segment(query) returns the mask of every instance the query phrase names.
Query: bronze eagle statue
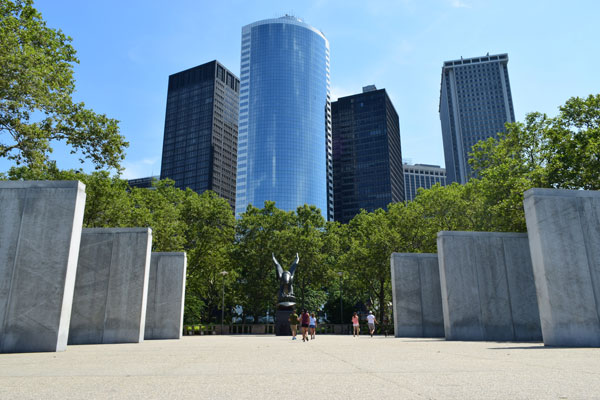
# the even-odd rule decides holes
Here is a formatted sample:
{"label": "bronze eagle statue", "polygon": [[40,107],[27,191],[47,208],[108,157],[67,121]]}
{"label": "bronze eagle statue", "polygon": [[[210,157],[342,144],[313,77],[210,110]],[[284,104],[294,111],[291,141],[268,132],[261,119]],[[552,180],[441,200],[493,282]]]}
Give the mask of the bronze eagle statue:
{"label": "bronze eagle statue", "polygon": [[291,265],[289,271],[284,271],[283,269],[277,260],[274,254],[271,254],[276,267],[276,272],[278,280],[280,284],[279,295],[279,303],[294,303],[295,299],[293,292],[293,282],[295,271],[299,261],[299,256],[297,252],[295,259]]}

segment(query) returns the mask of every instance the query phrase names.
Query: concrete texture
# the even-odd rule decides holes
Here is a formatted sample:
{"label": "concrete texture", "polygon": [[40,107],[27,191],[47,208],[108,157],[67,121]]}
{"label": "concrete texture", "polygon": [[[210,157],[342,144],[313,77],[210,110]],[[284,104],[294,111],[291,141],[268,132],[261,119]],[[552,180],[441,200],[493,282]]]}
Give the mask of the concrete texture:
{"label": "concrete texture", "polygon": [[0,352],[25,352],[62,351],[66,350],[73,293],[85,203],[85,185],[77,181],[1,181],[0,186]]}
{"label": "concrete texture", "polygon": [[187,263],[186,252],[152,252],[151,257],[149,276],[147,304],[144,339],[178,339],[182,337],[183,323],[183,314],[185,294],[186,270]]}
{"label": "concrete texture", "polygon": [[140,344],[128,344],[85,346],[69,346],[69,351],[61,353],[3,355],[0,359],[0,398],[7,399],[224,399],[281,399],[302,397],[302,388],[311,393],[303,397],[328,400],[357,398],[390,399],[597,399],[600,392],[600,349],[548,348],[539,343],[450,342],[438,339],[404,339],[361,336],[317,335],[316,340],[304,342],[287,337],[239,336],[186,336],[180,340],[146,341]]}
{"label": "concrete texture", "polygon": [[544,344],[554,346],[600,346],[600,191],[579,191],[544,189],[530,189],[524,193],[524,205],[540,313]]}
{"label": "concrete texture", "polygon": [[471,232],[438,232],[438,251],[445,334],[446,340],[542,341],[535,287],[528,243],[527,234],[515,233]]}
{"label": "concrete texture", "polygon": [[152,237],[150,228],[83,228],[69,334],[69,345],[74,344],[134,343],[144,341],[145,318]]}
{"label": "concrete texture", "polygon": [[393,253],[391,257],[392,298],[393,302],[395,337],[444,337],[444,326],[437,254]]}

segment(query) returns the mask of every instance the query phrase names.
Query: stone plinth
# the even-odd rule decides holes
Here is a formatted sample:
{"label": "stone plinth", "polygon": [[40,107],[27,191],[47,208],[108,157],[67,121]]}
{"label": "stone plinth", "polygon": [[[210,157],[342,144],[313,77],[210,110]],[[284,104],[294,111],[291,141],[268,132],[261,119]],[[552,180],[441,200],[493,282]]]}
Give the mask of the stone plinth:
{"label": "stone plinth", "polygon": [[600,191],[578,191],[547,189],[530,189],[524,193],[524,205],[537,292],[544,344],[555,346],[575,346],[600,347]]}
{"label": "stone plinth", "polygon": [[275,336],[291,336],[292,334],[289,321],[289,317],[293,311],[291,308],[286,310],[277,310],[275,316]]}
{"label": "stone plinth", "polygon": [[538,308],[527,234],[516,233],[466,232],[439,232],[437,240],[445,334],[447,340],[534,341],[541,341],[541,334]]}
{"label": "stone plinth", "polygon": [[187,260],[185,252],[153,252],[151,254],[145,328],[144,339],[180,339],[182,335]]}
{"label": "stone plinth", "polygon": [[93,228],[83,230],[82,234],[69,337],[69,344],[89,344],[134,343],[143,341],[144,335],[148,282],[152,237],[150,228]]}
{"label": "stone plinth", "polygon": [[66,350],[73,293],[85,203],[85,185],[77,181],[1,181],[0,186],[0,352],[29,352],[62,351]]}
{"label": "stone plinth", "polygon": [[391,260],[392,295],[393,300],[395,337],[444,337],[444,326],[438,263],[438,254],[396,253],[392,253]]}

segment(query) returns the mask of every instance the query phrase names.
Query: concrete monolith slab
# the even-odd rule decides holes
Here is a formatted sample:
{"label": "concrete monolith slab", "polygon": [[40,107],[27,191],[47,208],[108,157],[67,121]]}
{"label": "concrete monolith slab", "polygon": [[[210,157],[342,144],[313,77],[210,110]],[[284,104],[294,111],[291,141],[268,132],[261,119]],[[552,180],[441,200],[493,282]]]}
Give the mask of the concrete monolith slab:
{"label": "concrete monolith slab", "polygon": [[541,340],[541,333],[538,308],[527,234],[520,233],[472,232],[451,232],[443,231],[438,233],[438,252],[445,333],[446,340],[537,341]]}
{"label": "concrete monolith slab", "polygon": [[186,252],[152,252],[151,257],[145,327],[145,339],[180,339],[182,335],[183,323],[183,314],[185,294],[186,270],[187,263]]}
{"label": "concrete monolith slab", "polygon": [[68,344],[77,344],[137,343],[144,340],[145,319],[152,238],[151,228],[93,228],[83,229],[82,233]]}
{"label": "concrete monolith slab", "polygon": [[540,313],[543,338],[545,345],[563,346],[600,347],[600,192],[547,189],[530,189],[524,193],[524,205]]}
{"label": "concrete monolith slab", "polygon": [[395,337],[444,337],[444,326],[438,263],[438,258],[437,254],[424,253],[420,254],[414,253],[392,253],[391,259],[392,297],[393,301]]}
{"label": "concrete monolith slab", "polygon": [[0,353],[62,351],[66,350],[73,293],[85,203],[85,185],[77,181],[1,181],[0,186]]}

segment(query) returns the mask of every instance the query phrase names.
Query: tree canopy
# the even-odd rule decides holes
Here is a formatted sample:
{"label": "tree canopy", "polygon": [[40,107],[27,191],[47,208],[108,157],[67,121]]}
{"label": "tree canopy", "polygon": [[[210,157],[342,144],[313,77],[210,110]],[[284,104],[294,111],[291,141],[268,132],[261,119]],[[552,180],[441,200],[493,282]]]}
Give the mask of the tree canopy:
{"label": "tree canopy", "polygon": [[0,0],[0,157],[13,161],[17,165],[27,165],[33,168],[43,168],[49,160],[53,141],[63,141],[72,149],[71,153],[80,153],[80,160],[89,159],[98,170],[106,167],[119,169],[124,156],[124,149],[129,145],[119,133],[118,121],[88,109],[83,102],[74,102],[72,96],[76,86],[72,68],[78,63],[75,49],[70,45],[71,39],[60,30],[49,28],[39,12],[34,8],[32,0]]}

